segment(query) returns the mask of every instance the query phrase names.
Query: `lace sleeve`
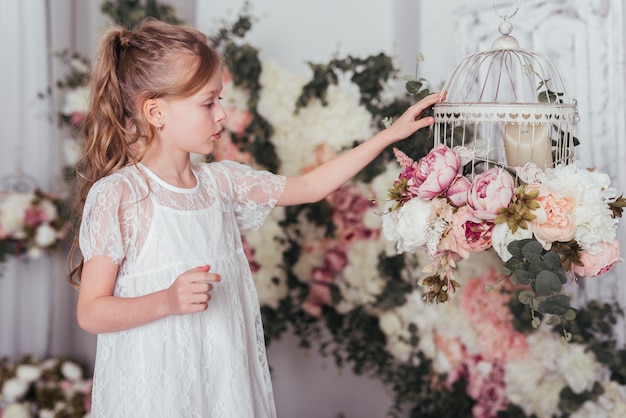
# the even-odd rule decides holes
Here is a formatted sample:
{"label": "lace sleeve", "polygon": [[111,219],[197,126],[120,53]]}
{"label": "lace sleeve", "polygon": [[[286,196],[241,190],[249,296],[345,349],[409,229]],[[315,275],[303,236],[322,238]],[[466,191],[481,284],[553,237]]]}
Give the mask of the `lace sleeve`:
{"label": "lace sleeve", "polygon": [[109,256],[116,265],[121,263],[125,255],[120,218],[122,213],[123,195],[123,190],[128,188],[122,177],[111,176],[100,180],[94,184],[89,192],[86,200],[79,232],[79,245],[85,261],[87,261],[95,256]]}
{"label": "lace sleeve", "polygon": [[266,171],[255,170],[248,166],[230,161],[223,161],[224,166],[230,173],[232,183],[233,203],[236,219],[242,234],[251,231],[259,229],[262,225],[272,208],[275,206],[285,187],[286,177]]}

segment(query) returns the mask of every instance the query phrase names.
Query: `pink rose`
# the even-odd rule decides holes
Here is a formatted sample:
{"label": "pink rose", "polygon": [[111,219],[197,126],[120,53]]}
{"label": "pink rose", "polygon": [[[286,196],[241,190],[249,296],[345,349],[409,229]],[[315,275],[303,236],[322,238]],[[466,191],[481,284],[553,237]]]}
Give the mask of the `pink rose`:
{"label": "pink rose", "polygon": [[302,309],[308,314],[313,317],[320,318],[322,314],[322,307],[329,304],[331,301],[331,295],[329,286],[325,283],[313,283],[309,291],[307,298],[302,305]]}
{"label": "pink rose", "polygon": [[244,134],[246,128],[249,126],[253,119],[253,114],[248,110],[243,110],[235,108],[230,108],[225,110],[228,116],[224,122],[224,128],[240,136]]}
{"label": "pink rose", "polygon": [[468,192],[471,187],[471,183],[466,177],[460,176],[455,179],[446,192],[446,196],[455,207],[460,207],[466,204],[467,200]]}
{"label": "pink rose", "polygon": [[470,252],[477,252],[487,250],[491,245],[491,232],[493,225],[492,223],[483,221],[473,216],[471,209],[465,205],[457,210],[452,226],[452,231],[456,244],[456,252],[463,258],[468,258]]}
{"label": "pink rose", "polygon": [[420,160],[415,169],[412,180],[409,181],[409,190],[417,196],[423,199],[431,199],[443,193],[460,173],[462,166],[455,152],[442,143],[431,150],[425,157]]}
{"label": "pink rose", "polygon": [[514,193],[515,182],[512,176],[504,169],[497,167],[488,170],[476,176],[473,180],[472,185],[468,193],[468,198],[467,203],[470,207],[474,216],[479,219],[484,220],[492,220],[496,218],[499,209],[509,206]]}
{"label": "pink rose", "polygon": [[602,250],[596,254],[591,254],[587,252],[581,252],[581,261],[585,266],[579,266],[573,265],[573,272],[580,277],[595,277],[603,274],[607,272],[619,261],[621,261],[620,250],[620,242],[616,239],[610,243],[606,242],[600,242]]}
{"label": "pink rose", "polygon": [[550,249],[552,242],[558,241],[563,242],[567,242],[574,238],[576,227],[572,214],[576,206],[575,200],[570,196],[554,191],[543,185],[538,184],[536,185],[529,185],[525,187],[526,192],[535,191],[540,191],[536,201],[540,207],[532,212],[536,217],[532,222],[532,227],[535,237],[543,246],[546,250]]}

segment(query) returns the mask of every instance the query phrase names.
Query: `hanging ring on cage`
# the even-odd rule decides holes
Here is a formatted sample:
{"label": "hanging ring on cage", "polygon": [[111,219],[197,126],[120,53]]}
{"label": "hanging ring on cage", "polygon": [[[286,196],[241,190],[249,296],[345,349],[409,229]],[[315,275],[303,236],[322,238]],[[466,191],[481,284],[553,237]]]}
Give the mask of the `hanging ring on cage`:
{"label": "hanging ring on cage", "polygon": [[505,21],[515,16],[519,10],[521,5],[521,0],[518,0],[518,4],[514,11],[510,14],[508,15],[503,15],[499,13],[498,12],[498,6],[495,5],[495,0],[492,0],[492,7],[494,11],[494,13]]}
{"label": "hanging ring on cage", "polygon": [[25,173],[19,168],[17,168],[15,174],[0,179],[0,193],[11,192],[29,192],[34,190],[37,188],[35,180],[30,176]]}

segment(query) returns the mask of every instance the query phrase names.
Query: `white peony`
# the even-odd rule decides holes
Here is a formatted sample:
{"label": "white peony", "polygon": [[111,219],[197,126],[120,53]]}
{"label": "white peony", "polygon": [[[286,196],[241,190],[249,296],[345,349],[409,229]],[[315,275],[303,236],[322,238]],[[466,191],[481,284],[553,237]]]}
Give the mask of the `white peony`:
{"label": "white peony", "polygon": [[34,197],[34,193],[20,193],[19,192],[6,194],[0,203],[0,224],[9,235],[16,239],[23,239],[27,237],[24,230],[24,216],[26,211],[32,204]]}
{"label": "white peony", "polygon": [[32,416],[29,411],[28,405],[13,403],[4,408],[4,410],[0,410],[3,418],[31,418]]}
{"label": "white peony", "polygon": [[63,143],[63,152],[65,164],[69,166],[74,166],[78,161],[80,157],[82,152],[82,148],[80,143],[74,138],[66,138]]}
{"label": "white peony", "polygon": [[596,381],[601,381],[610,377],[610,372],[605,365],[597,361],[593,352],[582,345],[578,344],[570,344],[569,349],[564,352],[562,356],[558,359],[558,367],[565,380],[574,393],[580,394],[584,391],[590,391]]}
{"label": "white peony", "polygon": [[37,380],[41,377],[41,370],[38,366],[29,364],[22,364],[17,367],[15,372],[17,378],[23,380],[27,382],[33,382]]}
{"label": "white peony", "polygon": [[398,221],[396,226],[396,230],[399,237],[397,245],[398,253],[411,252],[426,244],[426,227],[429,223],[431,212],[431,206],[430,201],[415,197],[404,204],[398,211]]}
{"label": "white peony", "polygon": [[60,370],[63,376],[67,379],[72,381],[76,381],[82,379],[83,375],[82,369],[75,363],[70,361],[66,361],[62,363]]}
{"label": "white peony", "polygon": [[512,256],[508,249],[508,246],[511,242],[524,239],[532,238],[533,235],[530,222],[527,229],[520,228],[519,227],[515,233],[512,232],[506,223],[498,223],[492,229],[492,233],[491,238],[493,247],[496,252],[503,261],[508,261]]}
{"label": "white peony", "polygon": [[384,289],[386,282],[384,278],[378,273],[378,256],[383,250],[379,241],[357,241],[351,245],[347,254],[348,262],[343,272],[336,280],[336,284],[341,294],[341,300],[336,307],[337,311],[341,313],[346,313],[361,305],[370,304],[375,302],[377,296],[381,294]]}
{"label": "white peony", "polygon": [[65,103],[61,111],[63,115],[70,116],[74,113],[86,113],[88,109],[89,101],[89,95],[90,93],[88,87],[78,87],[68,92],[65,97]]}
{"label": "white peony", "polygon": [[37,227],[34,240],[37,246],[41,248],[46,248],[55,243],[57,236],[57,232],[50,224],[46,223],[42,223]]}
{"label": "white peony", "polygon": [[9,402],[14,402],[23,396],[24,396],[27,391],[29,386],[29,382],[18,378],[10,378],[5,381],[2,387],[2,396],[5,401]]}

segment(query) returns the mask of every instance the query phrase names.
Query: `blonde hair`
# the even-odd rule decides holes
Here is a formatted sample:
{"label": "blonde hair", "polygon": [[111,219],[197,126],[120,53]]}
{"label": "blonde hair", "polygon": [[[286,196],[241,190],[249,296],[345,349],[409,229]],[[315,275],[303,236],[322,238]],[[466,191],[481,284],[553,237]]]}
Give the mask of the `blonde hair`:
{"label": "blonde hair", "polygon": [[77,191],[74,204],[75,214],[75,234],[68,260],[71,267],[68,277],[69,284],[78,287],[84,259],[74,264],[74,258],[78,248],[78,231],[87,194],[95,182],[126,165],[137,163],[154,140],[157,129],[147,121],[141,107],[145,100],[160,98],[173,99],[190,97],[202,89],[223,63],[218,52],[211,47],[205,34],[191,27],[174,25],[148,18],[133,31],[114,26],[101,36],[99,48],[90,70],[90,105],[82,126],[85,140],[82,155],[75,167],[77,176]]}

